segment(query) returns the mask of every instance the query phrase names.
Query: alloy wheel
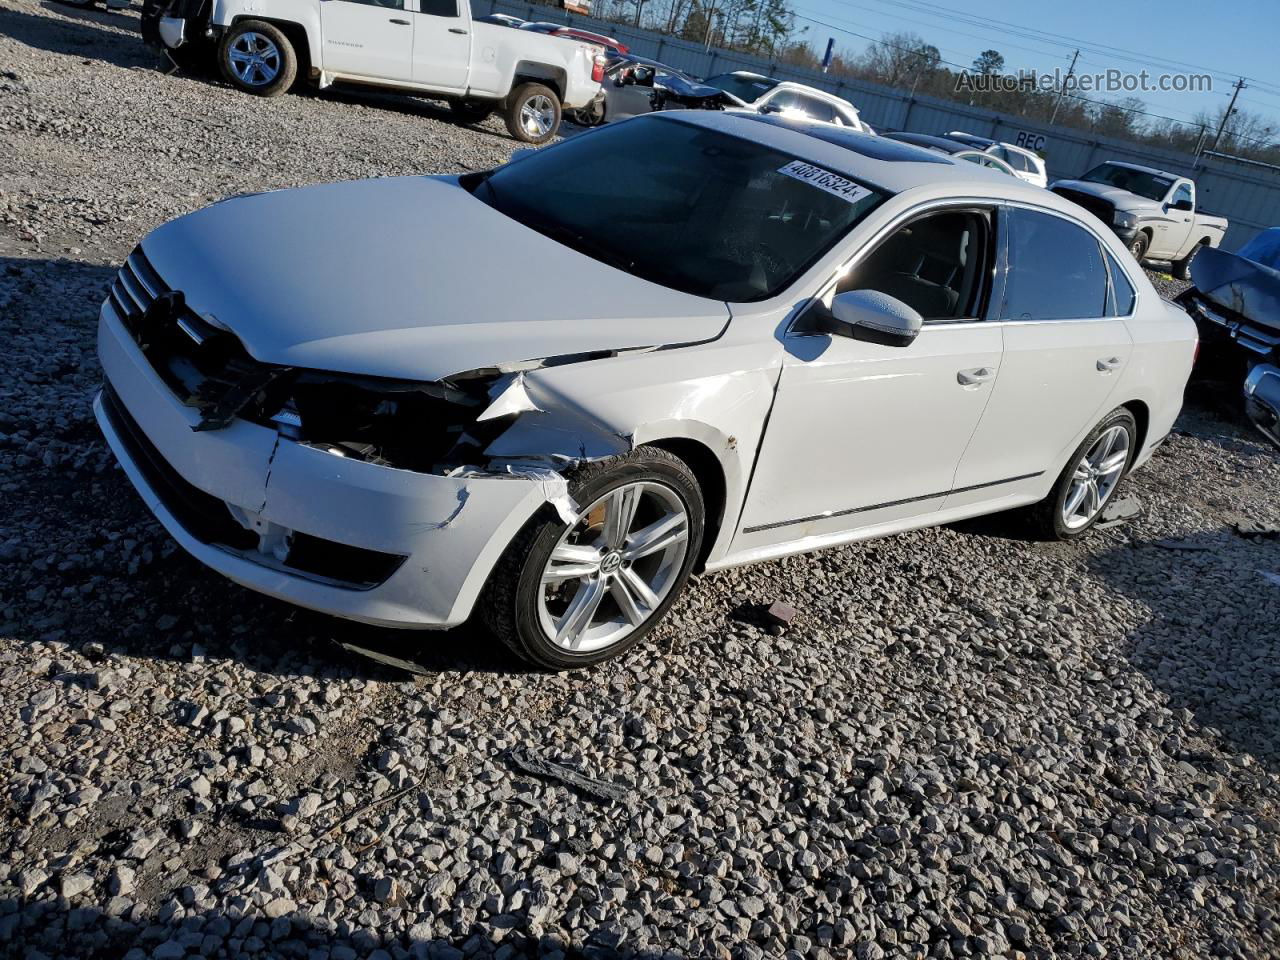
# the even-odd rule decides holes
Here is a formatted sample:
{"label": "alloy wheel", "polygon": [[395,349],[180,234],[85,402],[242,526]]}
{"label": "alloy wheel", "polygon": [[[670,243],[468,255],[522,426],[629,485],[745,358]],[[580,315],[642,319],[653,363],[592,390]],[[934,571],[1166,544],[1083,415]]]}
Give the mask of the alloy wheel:
{"label": "alloy wheel", "polygon": [[272,40],[262,34],[252,31],[247,31],[235,38],[228,51],[230,65],[237,78],[248,86],[263,86],[272,82],[279,74],[281,67],[281,58],[280,51]]}
{"label": "alloy wheel", "polygon": [[1127,463],[1130,446],[1130,433],[1126,427],[1118,424],[1103,432],[1089,448],[1074,469],[1071,482],[1062,505],[1062,523],[1069,530],[1079,529],[1092,521],[1101,511],[1115,490]]}
{"label": "alloy wheel", "polygon": [[555,108],[550,98],[543,94],[536,94],[528,99],[522,106],[520,112],[521,125],[528,134],[536,139],[546,136],[552,129],[555,121]]}
{"label": "alloy wheel", "polygon": [[539,621],[547,637],[559,648],[575,653],[589,653],[621,642],[654,614],[678,582],[688,549],[689,517],[684,501],[670,487],[651,481],[638,481],[615,488],[587,507],[557,542],[543,571],[540,590]]}

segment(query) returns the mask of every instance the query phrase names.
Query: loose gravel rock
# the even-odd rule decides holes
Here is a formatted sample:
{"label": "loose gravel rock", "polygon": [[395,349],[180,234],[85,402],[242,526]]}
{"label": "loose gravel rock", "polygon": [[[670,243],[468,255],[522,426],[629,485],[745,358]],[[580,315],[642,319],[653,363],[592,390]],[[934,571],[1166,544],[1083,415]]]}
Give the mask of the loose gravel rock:
{"label": "loose gravel rock", "polygon": [[[0,0],[0,310],[6,374],[0,381],[0,830],[0,952],[14,956],[151,958],[281,956],[320,960],[543,956],[735,958],[1280,956],[1280,588],[1262,574],[1280,571],[1280,541],[1234,533],[1237,520],[1280,523],[1280,458],[1250,432],[1193,403],[1156,459],[1125,484],[1146,514],[1073,545],[1028,542],[1007,519],[995,518],[700,578],[650,644],[586,674],[526,673],[478,629],[412,636],[372,630],[298,611],[225,582],[180,553],[130,489],[92,424],[95,312],[117,263],[153,225],[228,194],[341,178],[481,168],[505,159],[515,144],[496,127],[458,128],[427,102],[333,95],[254,100],[206,79],[162,75],[136,37],[137,17]],[[778,600],[799,611],[789,628],[757,614]],[[557,772],[567,767],[601,787],[584,790]],[[340,642],[380,652],[380,663],[350,654]]]}

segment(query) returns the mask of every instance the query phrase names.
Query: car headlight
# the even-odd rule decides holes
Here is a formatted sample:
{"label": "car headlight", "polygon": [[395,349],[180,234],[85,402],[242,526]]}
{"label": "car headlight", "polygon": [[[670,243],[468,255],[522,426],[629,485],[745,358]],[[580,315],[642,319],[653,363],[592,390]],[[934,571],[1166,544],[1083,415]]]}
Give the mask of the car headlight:
{"label": "car headlight", "polygon": [[1123,229],[1130,229],[1136,226],[1138,222],[1138,218],[1135,214],[1123,211],[1116,211],[1113,220],[1114,225]]}

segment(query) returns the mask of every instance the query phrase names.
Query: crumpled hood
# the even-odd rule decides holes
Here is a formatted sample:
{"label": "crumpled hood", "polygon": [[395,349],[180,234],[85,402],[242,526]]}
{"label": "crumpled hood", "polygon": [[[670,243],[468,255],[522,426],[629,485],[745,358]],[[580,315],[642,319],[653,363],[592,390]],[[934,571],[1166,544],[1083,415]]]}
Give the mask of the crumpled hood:
{"label": "crumpled hood", "polygon": [[1191,265],[1191,278],[1197,289],[1211,300],[1237,313],[1253,323],[1280,331],[1280,270],[1240,254],[1234,254],[1207,246],[1199,251]]}
{"label": "crumpled hood", "polygon": [[1065,188],[1088,194],[1111,202],[1117,210],[1132,211],[1157,208],[1159,204],[1128,191],[1110,185],[1080,180],[1059,180],[1051,186]]}
{"label": "crumpled hood", "polygon": [[721,97],[731,102],[742,104],[741,100],[716,87],[690,80],[674,75],[668,74],[655,81],[654,86],[663,88],[679,96],[691,98],[712,98]]}
{"label": "crumpled hood", "polygon": [[198,314],[234,332],[252,356],[265,362],[331,371],[430,381],[473,369],[577,353],[696,342],[714,338],[724,329],[730,313],[725,303],[671,291],[584,256],[517,223],[469,195],[453,178],[405,177],[328,184],[228,199],[164,225],[143,240],[143,251],[162,279]]}

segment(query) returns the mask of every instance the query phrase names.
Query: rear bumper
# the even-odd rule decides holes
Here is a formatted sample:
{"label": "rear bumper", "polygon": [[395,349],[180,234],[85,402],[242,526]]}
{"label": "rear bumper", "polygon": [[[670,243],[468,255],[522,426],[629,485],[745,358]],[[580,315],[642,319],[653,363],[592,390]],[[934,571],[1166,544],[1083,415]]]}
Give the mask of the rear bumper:
{"label": "rear bumper", "polygon": [[157,375],[107,302],[99,318],[99,353],[109,386],[93,401],[96,418],[122,468],[151,511],[185,550],[214,570],[247,587],[300,606],[367,623],[393,627],[445,628],[465,621],[491,569],[520,528],[547,501],[541,486],[522,477],[448,477],[417,473],[344,458],[281,437],[273,429],[239,421],[222,430],[193,432],[196,410],[182,405]]}

